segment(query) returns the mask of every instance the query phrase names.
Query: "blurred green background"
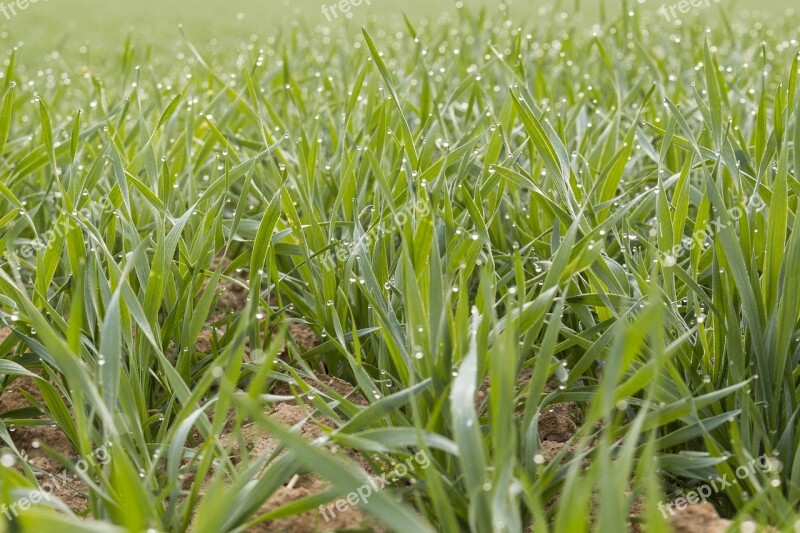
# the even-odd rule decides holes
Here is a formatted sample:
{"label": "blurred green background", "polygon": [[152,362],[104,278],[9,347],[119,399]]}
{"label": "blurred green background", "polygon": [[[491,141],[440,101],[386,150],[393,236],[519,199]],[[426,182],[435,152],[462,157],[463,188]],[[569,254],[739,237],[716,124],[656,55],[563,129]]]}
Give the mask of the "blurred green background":
{"label": "blurred green background", "polygon": [[[457,0],[360,0],[360,5],[351,7],[348,15],[340,14],[328,22],[322,11],[322,5],[334,5],[339,0],[140,0],[134,1],[110,0],[38,0],[12,16],[8,6],[0,14],[0,51],[23,44],[22,55],[32,52],[75,49],[88,42],[95,53],[98,49],[113,51],[122,47],[127,36],[134,36],[137,44],[150,43],[157,47],[181,38],[178,25],[183,24],[188,36],[194,41],[203,43],[215,38],[223,45],[223,40],[233,38],[240,40],[254,34],[265,36],[278,33],[285,24],[307,24],[310,30],[319,29],[320,24],[348,24],[355,30],[362,24],[383,21],[401,25],[403,12],[417,25],[425,18],[434,19],[443,12],[456,10]],[[529,20],[546,22],[552,11],[545,15],[538,14],[544,6],[553,6],[556,12],[565,12],[588,25],[599,21],[604,13],[610,17],[636,2],[645,10],[654,13],[662,6],[678,6],[680,0],[570,0],[551,2],[533,0],[510,0],[505,9],[517,21]],[[680,15],[685,18],[699,16],[713,24],[723,10],[729,18],[742,18],[741,9],[767,10],[775,15],[796,4],[797,0],[708,0],[711,6],[696,9],[694,15]],[[500,0],[462,0],[468,6],[485,5],[488,10],[499,10]],[[5,6],[33,0],[4,0]],[[690,0],[699,4],[707,0]]]}

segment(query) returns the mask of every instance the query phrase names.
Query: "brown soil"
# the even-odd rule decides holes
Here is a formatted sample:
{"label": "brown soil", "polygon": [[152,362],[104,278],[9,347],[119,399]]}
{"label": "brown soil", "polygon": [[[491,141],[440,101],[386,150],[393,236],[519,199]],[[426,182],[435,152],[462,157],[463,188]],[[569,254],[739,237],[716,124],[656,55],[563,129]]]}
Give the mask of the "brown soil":
{"label": "brown soil", "polygon": [[[476,392],[475,405],[475,410],[479,413],[485,408],[490,390],[491,378],[487,376],[482,383]],[[532,374],[532,370],[527,367],[522,369],[519,375],[518,375],[514,389],[517,392],[525,388],[529,384]]]}
{"label": "brown soil", "polygon": [[[540,444],[539,453],[544,457],[545,463],[551,463],[566,446],[567,450],[565,457],[567,458],[573,454],[577,450],[578,446],[577,444],[573,444],[568,447],[566,443],[553,441],[544,441]],[[588,460],[587,460],[587,467],[588,465]]]}
{"label": "brown soil", "polygon": [[214,335],[212,331],[208,330],[203,330],[196,341],[195,350],[199,353],[210,354],[212,350],[212,342]]}
{"label": "brown soil", "polygon": [[[315,509],[306,513],[264,523],[251,527],[247,531],[254,533],[301,533],[331,531],[352,530],[378,531],[382,529],[378,527],[358,508],[348,506],[345,511],[340,512],[333,506],[324,515]],[[278,490],[260,510],[259,514],[271,511],[301,498],[322,492],[327,488],[324,482],[310,476],[303,476],[291,487],[285,486]]]}
{"label": "brown soil", "polygon": [[[223,280],[218,283],[217,288],[219,295],[216,308],[214,315],[214,321],[220,320],[230,313],[234,313],[242,311],[246,305],[249,293],[248,289],[249,281],[248,277],[243,273],[232,272],[229,277],[238,281],[236,282]],[[212,259],[210,267],[212,270],[216,270],[220,264],[224,264],[226,268],[231,263],[228,258],[221,255]],[[207,287],[207,280],[203,288]]]}
{"label": "brown soil", "polygon": [[75,451],[72,444],[61,430],[48,424],[35,426],[19,426],[10,434],[13,441],[18,450],[22,453],[29,464],[37,468],[52,474],[59,472],[62,468],[61,464],[44,450],[45,446],[68,460],[74,458]]}
{"label": "brown soil", "polygon": [[320,340],[315,331],[308,324],[294,322],[290,322],[288,325],[288,331],[294,342],[306,351],[308,351],[316,347],[320,344]]}
{"label": "brown soil", "polygon": [[[0,329],[0,343],[4,342],[10,335],[12,335],[13,331],[11,328],[7,327],[3,327],[1,328]],[[15,350],[12,349],[11,353],[13,354]]]}
{"label": "brown soil", "polygon": [[[86,486],[69,474],[65,480],[62,465],[44,449],[48,448],[68,460],[77,460],[76,450],[60,428],[48,424],[32,426],[14,426],[7,422],[11,438],[23,458],[34,470],[41,472],[40,485],[48,490],[52,487],[51,493],[60,499],[77,513],[84,513],[87,507],[87,502],[85,498]],[[19,409],[31,407],[30,402],[19,390],[23,390],[41,402],[42,396],[32,378],[22,377],[14,381],[0,396],[0,414]]]}
{"label": "brown soil", "polygon": [[577,430],[577,427],[573,419],[572,414],[575,408],[574,403],[558,403],[550,406],[543,411],[540,415],[538,426],[539,434],[542,441],[549,441],[563,443],[570,440]]}
{"label": "brown soil", "polygon": [[[241,312],[246,306],[249,294],[248,287],[249,281],[246,274],[235,274],[232,276],[237,282],[224,280],[218,284],[219,297],[213,317],[212,322],[220,321],[229,314]],[[289,335],[297,345],[307,352],[320,344],[320,340],[315,331],[307,324],[300,322],[289,322],[287,326]],[[216,258],[212,263],[212,267],[216,267],[222,259]],[[204,331],[203,333],[210,339],[211,333]],[[277,305],[274,297],[270,305]],[[210,350],[210,345],[202,347]],[[198,351],[208,352],[198,349]]]}
{"label": "brown soil", "polygon": [[71,477],[66,484],[62,478],[65,474],[63,472],[48,479],[39,479],[40,486],[45,490],[49,490],[48,483],[53,487],[52,495],[58,498],[76,514],[82,516],[89,518],[88,507],[88,500],[86,496],[89,487],[81,481]]}
{"label": "brown soil", "polygon": [[[645,515],[645,502],[642,496],[637,496],[631,503],[628,509],[628,533],[642,533],[644,531],[644,526],[638,520]],[[630,499],[632,497],[634,489],[633,482],[629,481],[625,494],[626,498]],[[595,495],[599,497],[599,494]]]}
{"label": "brown soil", "polygon": [[[317,510],[281,519],[258,524],[247,530],[254,532],[315,532],[358,529],[374,531],[384,531],[381,527],[372,522],[358,507],[349,507],[343,512],[336,511],[327,513],[328,521]],[[328,483],[309,473],[293,477],[263,505],[258,514],[263,514],[307,496],[320,493],[327,489]],[[256,424],[247,424],[241,428],[241,438],[246,448],[248,457],[255,457],[274,452],[280,445],[280,440],[271,436],[268,431]],[[279,403],[268,416],[286,426],[293,427],[305,420],[312,411],[306,407],[291,403]],[[299,434],[308,440],[314,440],[324,435],[317,424],[334,425],[331,421],[323,417],[319,417],[314,420],[309,420],[299,428]],[[234,464],[241,462],[240,440],[234,433],[221,436],[221,443],[230,450],[230,455]],[[346,455],[357,462],[363,469],[370,471],[366,461],[360,454],[335,446],[329,446],[326,450],[333,455]],[[317,375],[342,394],[350,394],[354,388],[343,381],[325,376]]]}
{"label": "brown soil", "polygon": [[354,393],[355,387],[349,383],[341,379],[320,374],[316,374],[319,379],[325,383],[332,389],[341,395],[346,397],[355,404],[362,406],[366,406],[368,403],[366,399],[359,393]]}
{"label": "brown soil", "polygon": [[[274,439],[261,427],[255,424],[247,424],[241,427],[241,438],[245,445],[247,454],[251,457],[254,457],[273,452],[280,444],[278,440]],[[243,453],[240,449],[239,438],[231,433],[221,436],[220,441],[226,448],[230,447],[230,456],[233,463],[238,464]]]}
{"label": "brown soil", "polygon": [[[575,420],[576,406],[574,402],[550,404],[540,415],[538,425],[539,436],[542,442],[564,443],[570,440],[577,431],[577,426]],[[487,376],[476,392],[475,409],[479,412],[486,406],[490,389],[490,380]],[[532,373],[531,368],[525,368],[520,372],[514,390],[519,391],[529,384]],[[556,390],[558,385],[550,384],[544,388],[546,392],[552,392]],[[551,445],[547,447],[551,450],[556,449]]]}
{"label": "brown soil", "polygon": [[[261,426],[255,423],[242,425],[241,432],[241,437],[246,447],[249,456],[254,457],[275,451],[280,446],[280,440],[274,438]],[[309,417],[311,410],[292,403],[279,403],[268,416],[273,419],[288,427],[293,427]],[[306,421],[299,430],[298,434],[309,440],[313,440],[322,437],[323,433],[318,424],[323,424],[329,427],[333,427],[335,423],[324,417],[319,417],[315,419]],[[242,453],[239,449],[239,440],[237,436],[229,433],[221,436],[220,440],[224,447],[230,447],[230,454],[233,462],[237,465],[240,460]]]}
{"label": "brown soil", "polygon": [[21,377],[14,380],[0,395],[0,414],[13,410],[30,407],[29,401],[20,391],[24,391],[38,400],[42,402],[42,397],[40,392],[33,379],[28,377]]}
{"label": "brown soil", "polygon": [[519,390],[525,387],[529,384],[532,377],[532,369],[529,367],[524,367],[521,371],[517,379],[516,386],[516,390]]}
{"label": "brown soil", "polygon": [[731,525],[731,521],[720,518],[713,506],[707,503],[688,505],[685,509],[679,510],[676,509],[675,515],[671,516],[670,523],[676,533],[724,533]]}
{"label": "brown soil", "polygon": [[[256,525],[248,530],[256,532],[298,532],[358,529],[367,522],[363,513],[356,508],[336,513],[328,522],[316,511]],[[221,436],[220,441],[230,452],[231,461],[239,465],[245,453],[249,458],[273,453],[282,444],[257,423],[243,425],[238,436],[231,433]],[[310,475],[296,476],[274,494],[262,507],[259,514],[268,512],[303,497],[325,491],[327,483]],[[218,322],[230,314],[242,311],[247,304],[248,292],[246,275],[232,275],[242,283],[223,281],[218,285],[219,297],[212,321]],[[313,412],[313,408],[291,403],[278,403],[268,416],[286,426],[292,427],[304,420]],[[308,351],[320,344],[320,339],[310,326],[301,322],[287,322],[287,331],[292,340],[301,350]],[[361,395],[353,394],[353,386],[340,379],[317,374],[317,378],[329,387],[360,405],[367,405],[366,401]],[[319,416],[316,420],[306,422],[299,430],[299,434],[310,441],[324,435],[317,423],[333,427],[333,422]],[[197,352],[210,354],[212,350],[213,331],[206,329],[199,335],[195,347]],[[363,457],[351,451],[332,446],[327,450],[333,454],[348,454],[364,468],[368,467]],[[274,387],[272,393],[280,395],[292,395],[289,384],[279,383]],[[216,266],[225,259],[215,258],[212,266]],[[184,481],[192,482],[193,475],[189,474]],[[285,358],[286,352],[285,346],[282,351]],[[242,444],[247,450],[239,450]],[[249,342],[245,352],[249,353]]]}
{"label": "brown soil", "polygon": [[[306,324],[290,323],[288,327],[288,331],[293,341],[305,351],[309,351],[320,344],[319,339],[314,330]],[[196,340],[195,349],[197,353],[212,354],[212,349],[214,336],[214,332],[209,329],[204,329],[200,334]],[[251,352],[249,337],[245,342],[244,353],[248,360]],[[225,328],[222,326],[218,326],[216,336],[220,339],[225,333]],[[285,344],[281,353],[286,354]]]}
{"label": "brown soil", "polygon": [[241,284],[227,281],[220,282],[219,286],[220,296],[217,303],[217,312],[216,317],[220,318],[232,312],[240,312],[245,308],[248,296],[248,290],[246,286],[248,282],[245,278],[239,276],[239,279],[245,286]]}
{"label": "brown soil", "polygon": [[[291,427],[296,425],[308,417],[309,411],[300,406],[287,403],[281,403],[276,405],[270,416],[285,425]],[[300,431],[301,435],[310,439],[314,439],[322,436],[322,432],[313,421],[308,421],[302,427]],[[330,421],[326,421],[328,425],[332,425]]]}
{"label": "brown soil", "polygon": [[[327,386],[357,405],[366,406],[368,403],[364,396],[357,392],[354,386],[347,382],[338,378],[315,372],[316,378]],[[272,393],[276,395],[288,396],[292,395],[292,388],[287,382],[279,382],[272,388]],[[309,384],[314,385],[311,381]]]}

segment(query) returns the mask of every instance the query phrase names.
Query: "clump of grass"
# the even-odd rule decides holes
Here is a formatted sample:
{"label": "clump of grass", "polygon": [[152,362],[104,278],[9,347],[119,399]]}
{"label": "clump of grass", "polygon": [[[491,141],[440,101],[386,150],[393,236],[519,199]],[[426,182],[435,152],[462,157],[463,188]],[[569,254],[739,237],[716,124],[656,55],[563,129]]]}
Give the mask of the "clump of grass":
{"label": "clump of grass", "polygon": [[[464,10],[429,27],[407,18],[401,31],[340,27],[321,34],[293,26],[261,50],[245,45],[237,54],[181,41],[182,61],[168,62],[128,43],[116,66],[78,73],[12,51],[0,87],[0,247],[6,259],[0,273],[0,319],[12,332],[0,345],[3,394],[30,379],[29,408],[0,412],[0,437],[4,445],[0,490],[11,530],[81,529],[239,531],[315,510],[359,489],[370,471],[424,452],[431,463],[410,482],[377,491],[361,509],[384,528],[429,531],[622,531],[634,524],[666,532],[669,516],[660,505],[721,475],[739,481],[709,499],[723,517],[796,529],[800,462],[797,452],[800,249],[797,214],[800,125],[797,40],[788,40],[797,21],[728,20],[712,31],[694,22],[668,28],[639,9],[606,23],[592,35],[570,20],[514,23]],[[51,424],[75,452],[60,459],[86,501],[79,513],[54,498],[21,508],[46,478],[16,444],[14,432]],[[291,478],[309,472],[325,481],[327,489],[276,508],[264,507]],[[270,411],[281,402],[300,406],[319,433],[313,440],[278,422]],[[251,427],[259,427],[280,444],[266,453],[249,453],[246,444]],[[66,89],[45,88],[33,72],[41,66],[73,79]],[[286,331],[299,323],[319,338],[316,346],[304,346]],[[246,294],[240,307],[219,311],[222,289]],[[762,456],[767,466],[742,477],[736,470]],[[545,421],[567,432],[554,440],[542,434]],[[353,384],[347,395],[326,382],[329,376]],[[78,463],[102,447],[109,461]],[[331,448],[348,449],[349,459],[333,458]]]}

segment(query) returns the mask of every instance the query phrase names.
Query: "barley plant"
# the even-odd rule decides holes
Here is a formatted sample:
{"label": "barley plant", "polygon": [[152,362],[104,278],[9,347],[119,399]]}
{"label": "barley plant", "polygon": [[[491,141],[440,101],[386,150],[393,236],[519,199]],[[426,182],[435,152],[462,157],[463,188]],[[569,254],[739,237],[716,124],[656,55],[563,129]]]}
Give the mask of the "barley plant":
{"label": "barley plant", "polygon": [[0,442],[0,524],[7,531],[444,531],[449,532],[800,531],[800,181],[799,16],[771,17],[713,7],[677,21],[632,2],[599,14],[595,25],[571,16],[568,6],[443,6],[447,14],[393,16],[279,24],[254,35],[175,27],[159,42],[135,32],[83,47],[17,43],[13,25],[57,7],[54,1],[17,13],[0,36]]}

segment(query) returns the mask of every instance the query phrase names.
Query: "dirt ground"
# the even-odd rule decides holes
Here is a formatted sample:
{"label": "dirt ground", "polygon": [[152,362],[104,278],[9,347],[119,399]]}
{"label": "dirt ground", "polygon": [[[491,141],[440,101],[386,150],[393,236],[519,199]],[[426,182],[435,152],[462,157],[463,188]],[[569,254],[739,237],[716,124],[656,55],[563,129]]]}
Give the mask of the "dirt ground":
{"label": "dirt ground", "polygon": [[[13,425],[10,421],[6,423],[12,440],[26,462],[31,465],[39,477],[42,486],[49,481],[52,488],[52,494],[60,499],[77,513],[81,514],[86,511],[85,484],[69,475],[68,482],[64,482],[63,467],[47,453],[46,447],[70,461],[78,461],[75,449],[67,437],[58,427],[45,422],[43,414],[35,418],[44,420],[42,425]],[[42,402],[41,393],[32,378],[23,377],[15,380],[0,396],[0,415],[16,410],[32,407],[22,391]],[[0,337],[8,333],[2,332]]]}
{"label": "dirt ground", "polygon": [[[45,484],[47,476],[58,476],[64,468],[46,452],[45,447],[71,460],[77,460],[75,449],[61,429],[45,422],[41,425],[8,425],[11,438],[27,462],[35,468]],[[301,533],[312,531],[355,530],[384,531],[357,507],[350,507],[346,511],[324,516],[316,510],[299,515],[257,524],[248,530],[259,533],[278,532]],[[570,442],[577,430],[575,405],[569,403],[558,403],[550,406],[541,413],[539,421],[540,452],[545,462],[552,462],[566,446],[568,454],[574,452],[577,446]],[[697,504],[676,512],[669,521],[676,533],[713,533],[726,531],[731,522],[720,518],[710,504]],[[272,452],[278,448],[280,442],[254,423],[241,427],[241,437],[247,448],[246,452],[239,450],[238,438],[231,434],[222,435],[221,442],[230,450],[233,463],[237,465],[243,452],[253,457]],[[328,486],[327,482],[310,474],[295,475],[262,506],[259,515],[268,512],[305,497],[323,492]],[[15,380],[0,396],[0,414],[30,407],[30,403],[22,391],[41,401],[42,397],[33,379],[25,377]],[[69,483],[51,483],[54,495],[63,501],[78,514],[85,514],[87,507],[83,483],[70,477]],[[268,416],[290,428],[308,417],[313,409],[293,402],[277,403]],[[236,284],[227,283],[218,306],[218,313],[240,311],[246,303],[247,291]],[[358,405],[365,406],[367,401],[352,385],[338,378],[316,373],[317,379]],[[306,350],[318,345],[320,341],[313,329],[307,325],[293,322],[287,326],[294,341]],[[323,435],[317,424],[334,425],[330,420],[319,418],[315,421],[307,421],[300,430],[301,435],[311,441]],[[207,329],[199,338],[196,347],[199,352],[212,353],[212,331]],[[368,463],[361,455],[349,450],[340,450],[336,453],[345,454],[356,461],[365,471],[372,473]],[[476,393],[476,408],[485,405],[489,388],[487,380]],[[285,383],[278,383],[272,392],[277,395],[291,396],[291,387]],[[530,380],[529,373],[521,374],[517,389],[523,386]],[[11,334],[10,328],[0,328],[0,343]],[[637,508],[632,510],[633,517],[642,511]],[[45,419],[43,413],[36,418]]]}

